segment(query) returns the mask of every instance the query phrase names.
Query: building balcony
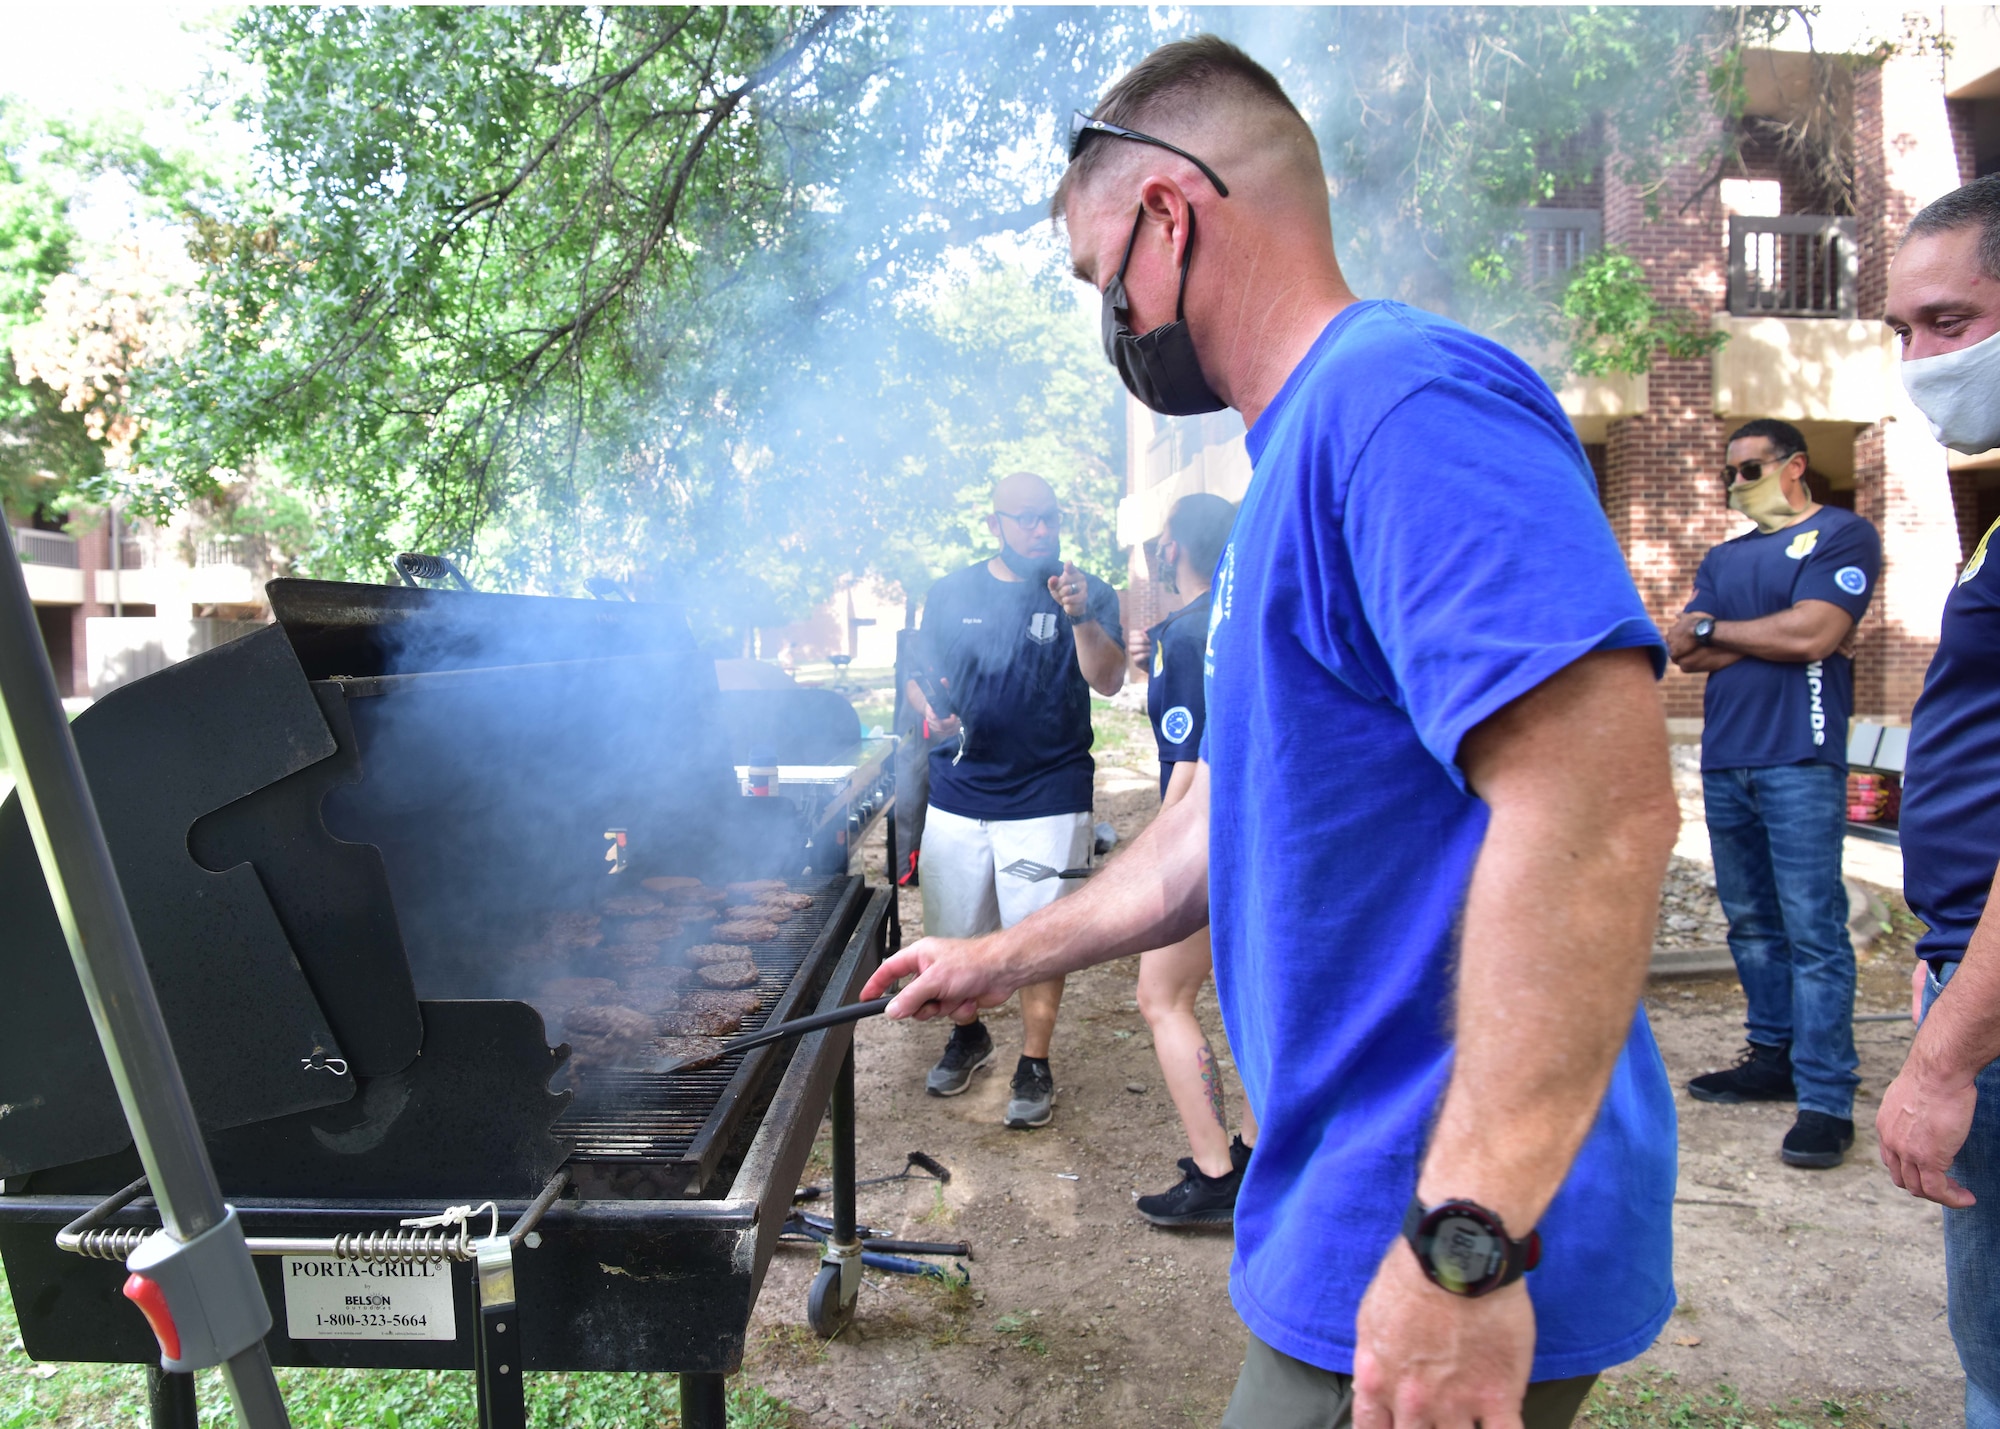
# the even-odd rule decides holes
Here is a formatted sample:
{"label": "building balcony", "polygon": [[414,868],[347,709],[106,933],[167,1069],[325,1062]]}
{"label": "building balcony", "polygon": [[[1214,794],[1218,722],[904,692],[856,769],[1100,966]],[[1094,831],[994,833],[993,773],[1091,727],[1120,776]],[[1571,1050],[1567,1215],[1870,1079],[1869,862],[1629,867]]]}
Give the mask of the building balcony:
{"label": "building balcony", "polygon": [[9,527],[20,559],[32,603],[39,605],[78,605],[83,604],[85,585],[76,539],[63,533]]}
{"label": "building balcony", "polygon": [[1857,318],[1857,228],[1855,219],[1827,215],[1731,216],[1729,217],[1728,278],[1728,311],[1732,317],[1833,319],[1851,321]]}

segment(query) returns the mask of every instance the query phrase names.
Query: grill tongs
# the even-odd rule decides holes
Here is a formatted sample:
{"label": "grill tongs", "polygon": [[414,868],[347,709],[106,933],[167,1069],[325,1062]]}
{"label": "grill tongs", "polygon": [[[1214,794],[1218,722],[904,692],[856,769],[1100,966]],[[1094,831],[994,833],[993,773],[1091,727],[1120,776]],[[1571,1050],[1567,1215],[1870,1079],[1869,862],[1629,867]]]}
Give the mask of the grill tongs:
{"label": "grill tongs", "polygon": [[713,1050],[686,1054],[661,1060],[651,1069],[652,1073],[662,1075],[708,1067],[732,1055],[793,1036],[820,1030],[882,1013],[893,1000],[893,996],[886,996],[782,1022],[717,1043]]}

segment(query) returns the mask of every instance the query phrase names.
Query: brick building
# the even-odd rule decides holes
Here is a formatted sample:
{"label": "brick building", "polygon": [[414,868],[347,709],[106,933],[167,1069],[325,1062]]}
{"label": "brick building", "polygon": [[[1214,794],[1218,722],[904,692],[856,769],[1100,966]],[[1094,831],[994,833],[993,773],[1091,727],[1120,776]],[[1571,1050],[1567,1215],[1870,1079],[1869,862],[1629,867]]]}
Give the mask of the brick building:
{"label": "brick building", "polygon": [[[1690,165],[1674,171],[1650,203],[1609,166],[1593,183],[1521,218],[1528,261],[1562,267],[1605,242],[1637,259],[1661,302],[1702,314],[1728,339],[1711,359],[1657,361],[1643,377],[1569,382],[1559,395],[1597,472],[1606,512],[1650,609],[1664,626],[1684,604],[1702,553],[1747,526],[1725,508],[1718,476],[1727,432],[1755,417],[1782,417],[1806,433],[1817,495],[1873,520],[1884,537],[1885,567],[1877,598],[1859,631],[1856,655],[1857,717],[1906,723],[1938,634],[1939,611],[1960,563],[2000,512],[2000,451],[1962,458],[1939,447],[1897,380],[1895,340],[1879,320],[1895,239],[1919,207],[1974,176],[2000,169],[2000,20],[1983,7],[1950,7],[1942,13],[1951,53],[1914,45],[1878,64],[1774,47],[1750,56],[1739,162],[1718,173]],[[1167,420],[1129,404],[1127,494],[1120,507],[1119,540],[1131,548],[1127,626],[1156,621],[1173,603],[1149,578],[1147,549],[1174,499],[1199,489],[1239,499],[1251,476],[1236,415]],[[1779,125],[1817,124],[1821,151],[1852,155],[1843,183],[1774,138]],[[1701,717],[1701,677],[1672,672],[1661,687],[1670,720],[1691,733]],[[1868,16],[1881,33],[1900,33],[1900,14]]]}

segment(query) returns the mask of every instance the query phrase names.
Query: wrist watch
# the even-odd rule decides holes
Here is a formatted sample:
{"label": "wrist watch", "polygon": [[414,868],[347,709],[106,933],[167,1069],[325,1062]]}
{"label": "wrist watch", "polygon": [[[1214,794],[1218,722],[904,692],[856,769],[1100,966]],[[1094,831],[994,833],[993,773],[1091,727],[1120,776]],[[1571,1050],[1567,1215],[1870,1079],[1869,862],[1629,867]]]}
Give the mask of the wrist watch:
{"label": "wrist watch", "polygon": [[1428,1279],[1446,1292],[1474,1299],[1515,1282],[1539,1263],[1542,1247],[1537,1230],[1520,1240],[1510,1239],[1499,1216],[1474,1202],[1453,1199],[1427,1209],[1414,1194],[1404,1217],[1403,1234]]}
{"label": "wrist watch", "polygon": [[1705,616],[1697,621],[1692,628],[1693,637],[1698,645],[1705,647],[1710,646],[1717,621],[1712,617]]}

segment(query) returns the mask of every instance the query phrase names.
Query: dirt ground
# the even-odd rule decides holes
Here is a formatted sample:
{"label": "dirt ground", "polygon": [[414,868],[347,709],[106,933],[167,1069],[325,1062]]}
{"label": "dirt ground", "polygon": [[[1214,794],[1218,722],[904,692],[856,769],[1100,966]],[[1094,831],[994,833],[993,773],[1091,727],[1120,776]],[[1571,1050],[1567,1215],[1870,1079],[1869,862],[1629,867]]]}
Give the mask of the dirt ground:
{"label": "dirt ground", "polygon": [[[1011,1006],[991,1017],[1001,1054],[957,1100],[926,1098],[921,1084],[945,1037],[937,1027],[869,1021],[857,1035],[861,1176],[897,1172],[909,1150],[924,1150],[952,1169],[948,1187],[917,1181],[862,1191],[862,1220],[892,1235],[973,1242],[968,1288],[868,1272],[855,1325],[824,1345],[802,1323],[815,1258],[803,1248],[779,1253],[758,1305],[746,1375],[790,1402],[801,1425],[1051,1426],[1080,1424],[1216,1424],[1240,1364],[1246,1334],[1227,1302],[1228,1233],[1155,1230],[1132,1210],[1134,1196],[1170,1185],[1186,1148],[1133,996],[1134,961],[1089,970],[1071,981],[1051,1059],[1059,1088],[1055,1122],[1034,1133],[1008,1131],[999,1123],[1020,1030]],[[1945,1322],[1938,1210],[1897,1192],[1877,1161],[1871,1110],[1909,1045],[1908,1023],[1860,1023],[1863,1087],[1854,1153],[1841,1169],[1813,1174],[1783,1167],[1777,1154],[1790,1106],[1714,1107],[1681,1097],[1681,1178],[1676,1217],[1676,1273],[1683,1307],[1642,1359],[1615,1372],[1627,1389],[1700,1393],[1734,1385],[1745,1406],[1805,1405],[1810,1423],[1930,1426],[1957,1422],[1961,1382]],[[1741,1042],[1742,999],[1732,980],[1654,984],[1647,1002],[1674,1082],[1728,1062]],[[1100,770],[1098,812],[1129,838],[1153,815],[1156,788],[1138,758]],[[1864,959],[1862,1006],[1886,1012],[1907,1005],[1907,913]],[[1801,1419],[1624,1418],[1607,1407],[1602,1423],[1801,1423]],[[1205,997],[1204,1024],[1221,1040],[1212,991]],[[912,893],[902,914],[913,937],[921,914]]]}

